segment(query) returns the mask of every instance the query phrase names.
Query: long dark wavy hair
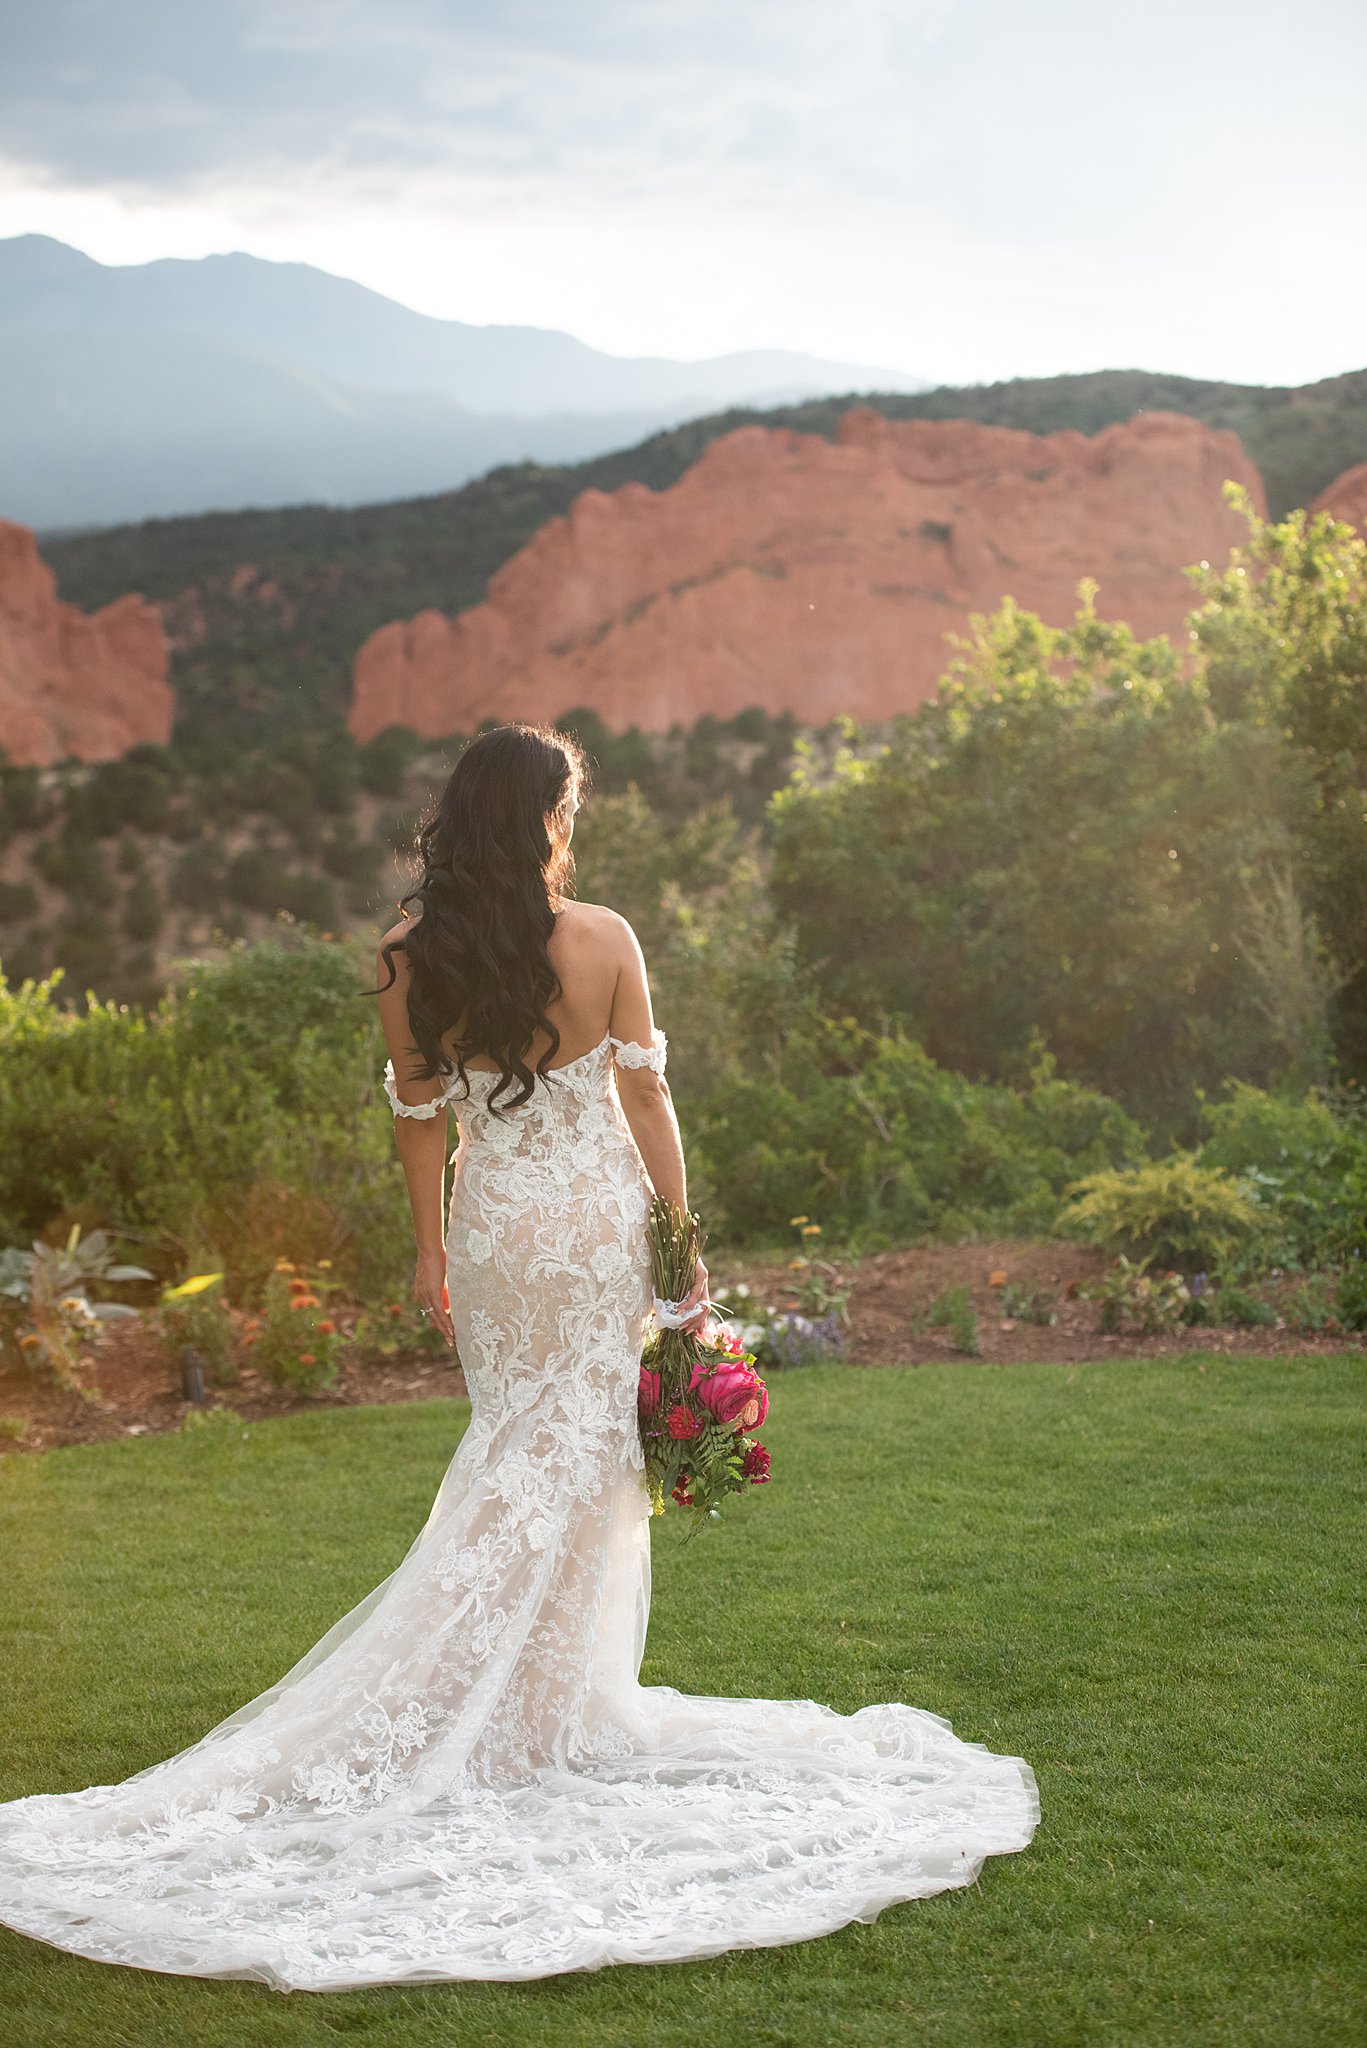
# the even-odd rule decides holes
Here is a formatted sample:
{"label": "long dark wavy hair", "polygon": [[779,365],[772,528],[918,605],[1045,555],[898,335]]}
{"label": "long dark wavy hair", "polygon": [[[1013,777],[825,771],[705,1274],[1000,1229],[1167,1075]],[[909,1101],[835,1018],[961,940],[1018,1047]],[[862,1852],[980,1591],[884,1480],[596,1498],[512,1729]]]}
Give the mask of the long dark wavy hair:
{"label": "long dark wavy hair", "polygon": [[[564,992],[547,952],[557,907],[574,885],[574,857],[563,833],[547,826],[558,811],[565,825],[589,784],[586,760],[577,739],[552,727],[513,722],[483,732],[465,746],[433,814],[419,828],[416,841],[421,877],[400,899],[400,909],[416,900],[422,908],[403,937],[381,947],[392,986],[397,976],[392,953],[405,949],[411,968],[407,1002],[411,1035],[427,1066],[412,1082],[456,1073],[468,1094],[467,1057],[481,1054],[498,1061],[500,1072],[488,1099],[496,1114],[526,1102],[560,1046],[560,1034],[547,1015],[547,1006]],[[526,1059],[537,1030],[552,1040],[533,1070]],[[453,1027],[460,1027],[452,1060],[442,1040]],[[516,1083],[522,1092],[497,1103]]]}

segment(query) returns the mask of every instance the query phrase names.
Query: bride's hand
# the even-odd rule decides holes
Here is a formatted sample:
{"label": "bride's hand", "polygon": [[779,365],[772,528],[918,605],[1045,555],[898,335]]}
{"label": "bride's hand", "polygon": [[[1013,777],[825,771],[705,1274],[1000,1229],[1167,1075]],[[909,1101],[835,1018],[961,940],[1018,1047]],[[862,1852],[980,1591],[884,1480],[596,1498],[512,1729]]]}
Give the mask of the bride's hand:
{"label": "bride's hand", "polygon": [[696,1333],[700,1330],[709,1308],[707,1268],[700,1256],[696,1263],[696,1277],[694,1286],[682,1304],[680,1313],[687,1316],[689,1310],[696,1308],[697,1314],[689,1317],[683,1326]]}
{"label": "bride's hand", "polygon": [[455,1341],[446,1274],[446,1254],[443,1247],[433,1251],[418,1253],[415,1270],[414,1293],[420,1308],[430,1311],[431,1323],[441,1331],[448,1345],[454,1349]]}

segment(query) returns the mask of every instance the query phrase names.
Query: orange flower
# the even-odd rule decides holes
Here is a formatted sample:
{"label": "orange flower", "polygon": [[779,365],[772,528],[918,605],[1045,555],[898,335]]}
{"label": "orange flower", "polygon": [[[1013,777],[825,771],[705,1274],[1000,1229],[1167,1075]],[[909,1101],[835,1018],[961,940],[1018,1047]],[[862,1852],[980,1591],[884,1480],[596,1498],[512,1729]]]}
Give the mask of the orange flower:
{"label": "orange flower", "polygon": [[30,1333],[21,1337],[19,1341],[21,1349],[28,1349],[41,1348],[42,1340],[40,1336]]}
{"label": "orange flower", "polygon": [[311,1294],[300,1294],[295,1296],[290,1303],[291,1310],[314,1308],[320,1305],[318,1296]]}
{"label": "orange flower", "polygon": [[309,1352],[303,1352],[298,1355],[298,1362],[302,1365],[313,1365],[316,1361],[315,1355]]}
{"label": "orange flower", "polygon": [[401,1306],[396,1304],[388,1305],[387,1313],[392,1317],[400,1317],[403,1313]]}
{"label": "orange flower", "polygon": [[335,1334],[337,1326],[332,1319],[326,1318],[320,1320],[317,1326],[318,1333],[328,1335]]}
{"label": "orange flower", "polygon": [[297,1292],[309,1290],[310,1283],[305,1277],[297,1276],[290,1280],[289,1285],[291,1290]]}

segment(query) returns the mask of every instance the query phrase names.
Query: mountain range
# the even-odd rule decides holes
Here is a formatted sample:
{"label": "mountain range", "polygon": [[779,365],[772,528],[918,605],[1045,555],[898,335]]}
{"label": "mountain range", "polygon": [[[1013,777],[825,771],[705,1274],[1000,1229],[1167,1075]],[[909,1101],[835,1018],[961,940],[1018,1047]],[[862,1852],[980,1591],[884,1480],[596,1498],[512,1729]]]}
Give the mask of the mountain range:
{"label": "mountain range", "polygon": [[696,362],[609,356],[562,332],[522,326],[480,326],[422,315],[368,288],[305,264],[271,262],[241,253],[109,267],[50,237],[27,235],[0,241],[0,515],[46,530],[224,509],[305,503],[350,504],[452,488],[502,463],[578,461],[639,440],[661,428],[725,407],[788,404],[819,395],[857,391],[914,392],[928,387],[905,373],[777,350],[740,352]]}

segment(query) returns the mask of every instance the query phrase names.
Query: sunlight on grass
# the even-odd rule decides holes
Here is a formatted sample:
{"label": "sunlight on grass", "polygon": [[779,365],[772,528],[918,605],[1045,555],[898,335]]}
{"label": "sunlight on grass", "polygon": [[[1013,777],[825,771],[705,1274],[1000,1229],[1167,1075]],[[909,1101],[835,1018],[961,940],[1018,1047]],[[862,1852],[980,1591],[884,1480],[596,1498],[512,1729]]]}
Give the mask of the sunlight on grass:
{"label": "sunlight on grass", "polygon": [[[8,2033],[23,2048],[272,2048],[354,2037],[400,2048],[505,2043],[511,2048],[804,2048],[830,2042],[933,2048],[1334,2044],[1357,2038],[1364,2005],[1355,1959],[1363,1889],[1350,1816],[1362,1779],[1350,1647],[1360,1627],[1363,1359],[1184,1358],[1059,1367],[810,1370],[777,1379],[768,1441],[776,1478],[686,1551],[672,1522],[656,1527],[653,1620],[643,1678],[692,1691],[820,1699],[844,1709],[901,1699],[949,1718],[961,1736],[1029,1759],[1038,1775],[1044,1818],[1030,1850],[986,1863],[979,1883],[814,1942],[665,1968],[621,1968],[521,1985],[455,1985],[308,1996],[89,1965],[0,1929]],[[318,1412],[315,1416],[7,1460],[0,1472],[0,1797],[111,1781],[175,1751],[271,1681],[405,1554],[467,1418],[463,1403]]]}

